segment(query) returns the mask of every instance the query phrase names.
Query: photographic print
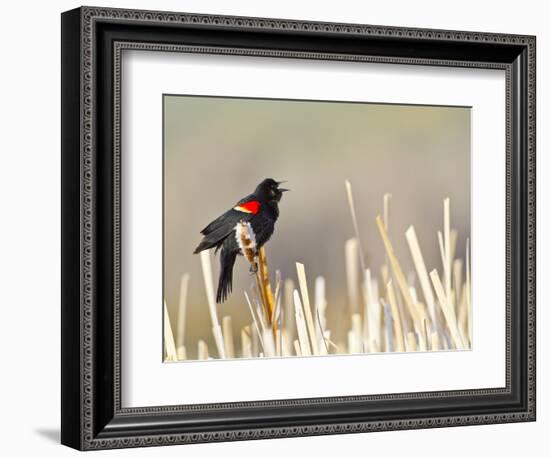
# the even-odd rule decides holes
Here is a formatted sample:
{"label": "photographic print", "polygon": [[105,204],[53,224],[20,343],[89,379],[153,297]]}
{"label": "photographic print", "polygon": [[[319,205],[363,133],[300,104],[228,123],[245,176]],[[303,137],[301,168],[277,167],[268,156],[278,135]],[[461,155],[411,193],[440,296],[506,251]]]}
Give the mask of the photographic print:
{"label": "photographic print", "polygon": [[267,99],[168,94],[163,95],[164,188],[164,362],[237,358],[299,357],[397,352],[469,350],[473,343],[470,256],[470,138],[471,107],[383,104],[361,102]]}
{"label": "photographic print", "polygon": [[536,37],[527,35],[121,9],[81,7],[62,13],[61,186],[62,191],[61,348],[61,443],[80,450],[150,446],[535,421],[536,412]]}

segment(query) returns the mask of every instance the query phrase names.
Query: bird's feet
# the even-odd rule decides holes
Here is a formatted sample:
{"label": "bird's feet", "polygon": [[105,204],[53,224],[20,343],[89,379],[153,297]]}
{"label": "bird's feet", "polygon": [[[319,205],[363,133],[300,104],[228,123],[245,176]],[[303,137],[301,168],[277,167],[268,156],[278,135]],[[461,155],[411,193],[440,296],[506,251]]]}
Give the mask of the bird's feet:
{"label": "bird's feet", "polygon": [[256,260],[254,260],[256,261],[250,264],[250,268],[249,270],[250,274],[255,275],[258,271],[258,264]]}

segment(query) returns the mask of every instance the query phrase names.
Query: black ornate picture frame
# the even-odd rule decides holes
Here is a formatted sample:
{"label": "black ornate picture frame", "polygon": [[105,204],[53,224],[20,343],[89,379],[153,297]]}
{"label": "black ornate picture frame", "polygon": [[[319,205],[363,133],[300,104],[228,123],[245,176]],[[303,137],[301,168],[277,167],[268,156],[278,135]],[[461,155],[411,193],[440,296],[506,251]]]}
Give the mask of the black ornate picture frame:
{"label": "black ornate picture frame", "polygon": [[[82,450],[392,430],[528,421],[535,421],[535,37],[530,36],[237,17],[82,7],[62,14],[62,426],[61,443]],[[120,194],[120,55],[124,49],[238,55],[475,68],[494,68],[506,71],[506,384],[505,388],[323,398],[132,408],[121,407],[120,298],[121,259]]]}

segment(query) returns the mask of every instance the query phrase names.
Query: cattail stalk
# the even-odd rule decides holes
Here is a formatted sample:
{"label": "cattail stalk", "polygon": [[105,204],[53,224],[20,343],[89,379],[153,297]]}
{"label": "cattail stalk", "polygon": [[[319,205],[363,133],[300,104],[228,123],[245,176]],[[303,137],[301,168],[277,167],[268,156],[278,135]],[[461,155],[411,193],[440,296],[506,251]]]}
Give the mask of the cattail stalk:
{"label": "cattail stalk", "polygon": [[296,325],[298,334],[298,338],[300,349],[300,356],[311,356],[311,350],[309,341],[308,337],[308,333],[301,301],[299,293],[297,290],[294,290],[294,299],[295,313]]}
{"label": "cattail stalk", "polygon": [[258,287],[268,321],[268,324],[272,326],[273,334],[276,335],[276,321],[271,319],[274,315],[275,305],[274,297],[273,295],[269,278],[269,272],[267,260],[264,247],[262,246],[258,251],[258,268],[256,272],[256,275]]}
{"label": "cattail stalk", "polygon": [[347,287],[350,311],[351,314],[359,312],[359,287],[360,283],[358,259],[359,255],[358,248],[358,238],[350,238],[345,243],[345,251],[346,273]]}
{"label": "cattail stalk", "polygon": [[166,361],[177,361],[177,354],[176,347],[171,324],[166,302],[164,302],[164,342],[166,358]]}
{"label": "cattail stalk", "polygon": [[307,285],[307,283],[304,265],[301,263],[296,263],[296,266],[303,306],[304,312],[307,328],[311,342],[311,347],[314,355],[319,353],[318,340],[316,335],[316,331],[312,315]]}
{"label": "cattail stalk", "polygon": [[396,351],[401,352],[405,351],[405,348],[403,332],[399,309],[397,303],[391,279],[387,285],[388,301],[390,305],[394,330],[394,334],[396,347]]}
{"label": "cattail stalk", "polygon": [[232,327],[232,320],[231,316],[224,316],[222,320],[222,324],[224,341],[225,348],[228,358],[235,358],[235,352],[233,336]]}
{"label": "cattail stalk", "polygon": [[406,350],[409,352],[413,352],[417,350],[416,340],[415,335],[415,333],[411,332],[410,331],[407,335],[406,344]]}
{"label": "cattail stalk", "polygon": [[209,358],[209,354],[208,347],[204,340],[200,339],[198,342],[198,359],[201,360],[206,360]]}
{"label": "cattail stalk", "polygon": [[440,304],[448,326],[451,337],[456,348],[460,349],[464,348],[461,336],[457,326],[456,317],[453,310],[446,297],[444,289],[436,269],[429,272]]}
{"label": "cattail stalk", "polygon": [[411,316],[415,327],[417,331],[420,329],[420,317],[419,317],[410,294],[409,288],[399,262],[395,255],[393,247],[386,231],[381,217],[377,215],[376,222],[387,253],[392,271],[399,287],[399,289]]}
{"label": "cattail stalk", "polygon": [[252,317],[255,328],[256,334],[258,336],[260,343],[263,349],[264,346],[262,338],[262,334],[260,330],[259,320],[260,319],[256,317],[255,311],[254,313],[253,307],[248,295],[245,290],[244,295]]}
{"label": "cattail stalk", "polygon": [[200,252],[200,257],[203,274],[204,283],[206,291],[210,315],[212,323],[212,330],[215,342],[218,352],[220,358],[226,358],[222,331],[218,319],[214,291],[210,253],[210,250]]}
{"label": "cattail stalk", "polygon": [[406,232],[406,237],[413,260],[420,284],[428,309],[433,325],[437,330],[437,315],[435,309],[435,302],[432,289],[423,257],[416,234],[414,227],[410,226]]}
{"label": "cattail stalk", "polygon": [[250,326],[244,326],[241,330],[241,345],[242,357],[247,358],[252,357],[252,349],[251,334],[251,330]]}
{"label": "cattail stalk", "polygon": [[362,272],[366,272],[366,264],[364,252],[361,242],[359,234],[360,234],[359,229],[354,203],[351,184],[347,179],[345,182],[347,196],[355,234],[358,244]]}
{"label": "cattail stalk", "polygon": [[[444,202],[444,236],[445,258],[445,267],[444,271],[445,277],[445,292],[449,305],[453,306],[452,300],[451,295],[451,271],[452,267],[451,240],[450,217],[450,199],[445,197]],[[453,314],[455,312],[453,307]]]}
{"label": "cattail stalk", "polygon": [[[182,275],[180,282],[180,289],[179,304],[177,318],[176,347],[179,353],[181,347],[184,347],[185,339],[185,328],[186,312],[188,289],[190,275],[186,273],[187,274]],[[179,358],[179,355],[177,359],[186,359],[184,358]],[[182,350],[183,352],[186,350]]]}
{"label": "cattail stalk", "polygon": [[473,329],[472,314],[471,291],[471,277],[470,254],[470,241],[468,237],[466,244],[466,296],[467,312],[468,332],[470,347],[472,347]]}

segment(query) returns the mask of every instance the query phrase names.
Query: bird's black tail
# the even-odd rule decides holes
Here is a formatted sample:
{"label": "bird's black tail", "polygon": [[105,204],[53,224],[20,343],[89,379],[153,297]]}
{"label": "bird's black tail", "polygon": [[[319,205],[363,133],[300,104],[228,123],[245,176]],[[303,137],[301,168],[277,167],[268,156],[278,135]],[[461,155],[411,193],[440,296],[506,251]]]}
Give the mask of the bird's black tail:
{"label": "bird's black tail", "polygon": [[232,285],[233,269],[237,254],[236,252],[227,250],[222,248],[220,256],[220,271],[217,291],[216,302],[220,303],[224,302],[232,290]]}

